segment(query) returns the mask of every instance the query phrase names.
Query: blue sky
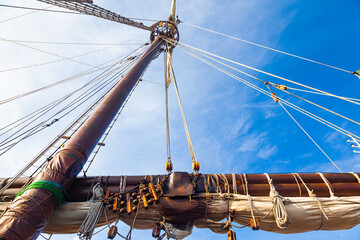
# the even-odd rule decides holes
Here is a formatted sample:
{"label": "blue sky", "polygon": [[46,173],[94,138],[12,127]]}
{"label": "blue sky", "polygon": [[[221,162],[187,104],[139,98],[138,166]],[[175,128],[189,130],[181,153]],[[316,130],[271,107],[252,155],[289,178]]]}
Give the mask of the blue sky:
{"label": "blue sky", "polygon": [[[335,168],[295,124],[279,105],[269,98],[209,67],[178,49],[174,50],[174,66],[193,143],[203,173],[249,173],[318,172],[338,172]],[[278,1],[274,0],[222,1],[180,1],[178,5],[180,19],[187,22],[352,71],[360,68],[359,1],[354,0],[342,1]],[[142,82],[134,93],[88,175],[127,175],[164,174],[166,154],[165,141],[164,88],[156,84]],[[289,57],[181,24],[179,28],[182,42],[289,79],[341,96],[359,98],[360,80],[352,75],[322,66]],[[147,32],[104,20],[85,16],[39,12],[5,22],[1,21],[29,12],[25,10],[0,8],[0,37],[21,40],[106,43],[117,43],[141,36],[129,42],[142,44],[148,40]],[[0,95],[2,99],[57,81],[89,68],[66,60],[57,63],[14,71],[0,72]],[[345,137],[297,112],[290,110],[293,115],[343,171],[360,172],[360,155],[354,154]],[[59,132],[73,116],[69,117],[41,134],[21,144],[0,158],[2,165],[7,167],[0,169],[0,176],[5,177],[12,176]],[[0,126],[22,116],[43,103],[60,96],[85,82],[86,78],[4,105],[0,105]],[[159,20],[167,18],[171,1],[124,0],[120,3],[116,1],[94,1],[98,4],[126,16]],[[191,171],[191,162],[173,87],[170,87],[170,115],[173,168],[178,171]],[[8,69],[59,59],[9,42],[0,41],[0,69]],[[343,239],[359,235],[359,226],[347,231],[327,232],[323,231],[292,235],[283,235],[245,229],[237,230],[238,239]],[[301,96],[356,120],[360,119],[359,106],[327,97],[296,92]],[[279,93],[278,95],[354,133],[359,134],[357,125],[328,114],[298,100]],[[76,59],[91,64],[99,64],[137,47],[137,46],[115,46],[100,52]],[[103,46],[80,46],[28,44],[67,57],[103,48]],[[144,76],[145,80],[163,84],[163,62],[160,56],[152,65]],[[208,230],[196,230],[186,239],[226,239],[225,235],[217,235]],[[285,85],[285,82],[246,70],[263,80]],[[150,238],[150,231],[134,231],[134,238]],[[1,4],[24,5],[24,0],[2,0]],[[48,6],[31,0],[26,2],[26,6],[35,7]],[[52,239],[77,239],[74,235],[53,237]],[[104,233],[92,239],[104,239]],[[121,225],[122,234],[126,231],[127,226]],[[259,86],[265,86],[244,77]]]}

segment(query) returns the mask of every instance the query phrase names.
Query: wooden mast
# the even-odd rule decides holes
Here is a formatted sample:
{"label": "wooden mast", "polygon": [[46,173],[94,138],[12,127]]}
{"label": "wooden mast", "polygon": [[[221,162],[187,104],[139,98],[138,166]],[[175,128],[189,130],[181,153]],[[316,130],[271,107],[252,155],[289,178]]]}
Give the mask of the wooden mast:
{"label": "wooden mast", "polygon": [[47,224],[50,217],[64,196],[70,188],[74,180],[83,167],[92,151],[133,88],[146,69],[150,62],[159,51],[163,43],[162,37],[157,37],[143,54],[126,76],[122,79],[102,102],[95,111],[65,146],[35,178],[33,182],[22,195],[17,197],[12,203],[0,219],[0,239],[7,240],[25,240],[36,239]]}

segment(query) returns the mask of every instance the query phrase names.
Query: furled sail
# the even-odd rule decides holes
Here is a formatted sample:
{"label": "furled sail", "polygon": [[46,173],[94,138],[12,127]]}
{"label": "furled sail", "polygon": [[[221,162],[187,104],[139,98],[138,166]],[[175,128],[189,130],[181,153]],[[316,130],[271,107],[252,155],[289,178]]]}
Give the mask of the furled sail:
{"label": "furled sail", "polygon": [[[70,198],[76,200],[62,203],[50,220],[43,232],[51,234],[76,233],[95,204],[101,203],[105,207],[96,224],[97,227],[109,225],[118,220],[138,229],[153,229],[158,222],[172,239],[181,239],[191,234],[193,227],[202,228],[208,228],[217,233],[227,233],[230,227],[249,227],[266,231],[281,233],[297,233],[318,230],[339,230],[352,228],[360,223],[360,189],[359,176],[355,173],[334,174],[330,173],[304,174],[192,174],[176,172],[168,175],[158,176],[141,176],[90,178],[81,178],[76,180],[70,192]],[[94,201],[92,187],[102,186],[104,193],[100,199]],[[6,193],[10,197],[10,192],[15,193],[19,184],[29,180],[21,179]],[[0,202],[0,211],[4,211],[10,202]],[[91,202],[86,200],[92,197]]]}

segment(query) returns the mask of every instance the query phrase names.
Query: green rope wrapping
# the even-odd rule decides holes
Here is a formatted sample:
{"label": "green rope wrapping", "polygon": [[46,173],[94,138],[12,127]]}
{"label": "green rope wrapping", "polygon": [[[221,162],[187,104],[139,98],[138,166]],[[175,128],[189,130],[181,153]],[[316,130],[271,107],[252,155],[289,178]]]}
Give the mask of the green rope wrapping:
{"label": "green rope wrapping", "polygon": [[26,191],[30,189],[35,189],[35,188],[39,189],[43,189],[47,190],[55,195],[57,199],[59,204],[63,201],[63,193],[61,185],[58,184],[54,182],[47,180],[39,180],[37,181],[32,183],[27,187],[15,196],[17,197],[21,195]]}

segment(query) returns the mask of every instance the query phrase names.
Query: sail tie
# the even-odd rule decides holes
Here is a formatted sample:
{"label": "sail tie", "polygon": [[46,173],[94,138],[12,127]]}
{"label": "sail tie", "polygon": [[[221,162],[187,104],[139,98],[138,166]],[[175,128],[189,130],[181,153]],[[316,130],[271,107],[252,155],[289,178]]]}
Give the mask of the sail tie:
{"label": "sail tie", "polygon": [[119,191],[120,193],[124,193],[126,189],[127,181],[127,176],[125,175],[126,176],[121,176],[120,180]]}
{"label": "sail tie", "polygon": [[237,189],[236,179],[236,175],[234,172],[232,175],[232,180],[233,190],[233,194],[238,194]]}
{"label": "sail tie", "polygon": [[329,219],[326,214],[321,204],[321,203],[316,196],[316,194],[312,191],[314,190],[310,190],[306,184],[298,173],[294,173],[300,180],[302,182],[306,189],[310,198],[312,198],[317,204],[319,208],[319,209],[323,215],[327,220]]}
{"label": "sail tie", "polygon": [[283,202],[283,199],[276,190],[273,184],[273,181],[267,173],[264,173],[268,181],[270,187],[270,191],[269,195],[272,200],[273,204],[273,207],[274,215],[276,222],[277,226],[281,229],[287,229],[290,222],[290,219],[287,213],[285,206]]}
{"label": "sail tie", "polygon": [[303,196],[302,195],[301,185],[300,185],[298,180],[297,179],[296,175],[293,173],[292,174],[297,184],[299,191],[299,197]]}
{"label": "sail tie", "polygon": [[224,183],[224,189],[226,193],[227,191],[227,194],[230,194],[230,185],[227,178],[226,178],[225,174],[220,174],[222,175],[219,175],[222,180]]}
{"label": "sail tie", "polygon": [[360,185],[360,178],[357,173],[353,172],[348,172],[351,174],[356,178]]}
{"label": "sail tie", "polygon": [[334,190],[331,184],[328,180],[324,175],[324,174],[319,172],[316,174],[319,174],[322,179],[327,186],[329,190],[330,196],[332,199],[334,196]]}
{"label": "sail tie", "polygon": [[252,229],[255,230],[259,230],[259,222],[257,218],[255,217],[253,209],[252,201],[252,197],[249,195],[248,190],[248,183],[247,178],[245,173],[243,173],[243,175],[245,186],[245,190],[246,195],[248,198],[249,205],[251,216],[250,224]]}

